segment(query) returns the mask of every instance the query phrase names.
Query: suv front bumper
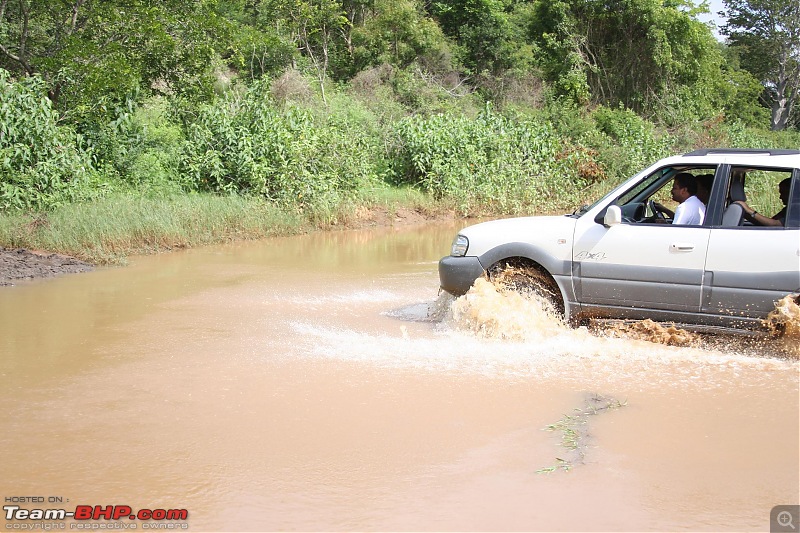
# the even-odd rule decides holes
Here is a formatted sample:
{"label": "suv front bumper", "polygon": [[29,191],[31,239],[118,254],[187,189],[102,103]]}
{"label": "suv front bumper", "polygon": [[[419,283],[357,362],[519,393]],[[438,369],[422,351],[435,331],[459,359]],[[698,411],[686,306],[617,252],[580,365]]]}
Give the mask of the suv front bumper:
{"label": "suv front bumper", "polygon": [[439,262],[439,269],[440,285],[443,290],[455,296],[460,296],[466,293],[472,286],[475,280],[485,274],[485,270],[477,257],[461,257],[445,256]]}

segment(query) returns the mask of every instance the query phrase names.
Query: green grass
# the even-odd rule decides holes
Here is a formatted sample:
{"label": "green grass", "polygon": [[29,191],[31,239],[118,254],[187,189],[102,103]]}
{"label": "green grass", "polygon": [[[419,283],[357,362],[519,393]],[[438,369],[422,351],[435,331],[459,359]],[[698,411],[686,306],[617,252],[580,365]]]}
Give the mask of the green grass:
{"label": "green grass", "polygon": [[398,187],[382,186],[361,191],[357,198],[358,202],[368,206],[384,207],[391,212],[403,207],[417,210],[431,215],[435,215],[454,208],[456,204],[441,200],[434,200],[430,195],[409,186]]}
{"label": "green grass", "polygon": [[153,253],[175,249],[242,239],[253,239],[276,235],[296,234],[308,230],[308,223],[300,214],[280,209],[261,200],[239,196],[218,196],[206,194],[194,194],[160,198],[145,198],[126,195],[116,195],[91,203],[67,204],[44,214],[29,215],[17,214],[0,214],[0,244],[7,247],[21,247],[63,253],[97,264],[119,263],[129,255]]}
{"label": "green grass", "polygon": [[385,187],[364,190],[356,197],[328,207],[302,211],[295,208],[281,207],[258,198],[236,195],[188,194],[151,198],[128,194],[116,194],[94,202],[66,204],[46,212],[32,214],[0,213],[0,245],[12,248],[26,248],[66,254],[96,264],[119,264],[131,255],[148,254],[236,240],[258,239],[272,236],[304,233],[312,230],[353,227],[359,223],[356,213],[365,210],[380,210],[392,215],[400,208],[411,209],[431,218],[448,212],[446,203],[435,202],[427,195],[414,189]]}

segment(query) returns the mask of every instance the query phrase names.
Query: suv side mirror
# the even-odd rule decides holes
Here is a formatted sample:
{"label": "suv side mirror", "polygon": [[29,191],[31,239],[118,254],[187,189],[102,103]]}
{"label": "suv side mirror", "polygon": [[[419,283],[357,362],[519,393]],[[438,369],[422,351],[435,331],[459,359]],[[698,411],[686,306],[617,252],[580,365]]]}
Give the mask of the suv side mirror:
{"label": "suv side mirror", "polygon": [[609,227],[621,224],[622,220],[622,215],[621,208],[616,205],[612,205],[607,208],[603,221],[604,226]]}

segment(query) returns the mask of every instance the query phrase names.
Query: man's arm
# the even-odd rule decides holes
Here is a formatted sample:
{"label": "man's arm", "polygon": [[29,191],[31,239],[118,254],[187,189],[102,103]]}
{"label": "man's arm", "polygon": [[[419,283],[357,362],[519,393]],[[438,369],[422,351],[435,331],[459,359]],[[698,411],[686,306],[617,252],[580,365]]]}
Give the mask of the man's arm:
{"label": "man's arm", "polygon": [[655,207],[670,218],[674,218],[675,216],[675,212],[674,212],[662,204],[658,202],[654,202]]}
{"label": "man's arm", "polygon": [[737,201],[735,202],[743,207],[745,216],[757,225],[779,227],[783,226],[782,222],[776,219],[767,217],[749,206],[745,201]]}

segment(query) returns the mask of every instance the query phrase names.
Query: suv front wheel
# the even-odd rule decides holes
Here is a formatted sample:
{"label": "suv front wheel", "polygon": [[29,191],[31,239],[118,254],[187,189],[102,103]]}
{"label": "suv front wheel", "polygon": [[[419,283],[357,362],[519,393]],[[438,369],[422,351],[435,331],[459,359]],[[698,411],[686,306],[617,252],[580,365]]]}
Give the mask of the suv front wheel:
{"label": "suv front wheel", "polygon": [[561,320],[565,320],[565,311],[564,304],[560,289],[554,279],[544,268],[537,264],[523,259],[512,258],[499,261],[487,271],[489,280],[498,287],[542,299],[552,308],[553,314]]}

